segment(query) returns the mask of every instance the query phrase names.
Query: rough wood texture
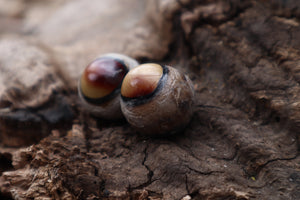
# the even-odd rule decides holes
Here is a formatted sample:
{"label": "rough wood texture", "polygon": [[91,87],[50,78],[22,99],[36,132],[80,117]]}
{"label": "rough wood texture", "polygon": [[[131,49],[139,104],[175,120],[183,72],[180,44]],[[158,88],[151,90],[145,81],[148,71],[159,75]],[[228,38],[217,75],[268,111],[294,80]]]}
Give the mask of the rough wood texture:
{"label": "rough wood texture", "polygon": [[[300,199],[300,102],[299,72],[300,66],[300,4],[298,0],[283,1],[279,0],[262,1],[216,0],[193,1],[187,0],[159,0],[143,2],[138,0],[88,1],[83,0],[35,1],[20,1],[10,4],[7,10],[0,8],[0,24],[8,28],[0,31],[0,144],[0,199],[210,199]],[[194,119],[183,133],[164,138],[150,138],[137,134],[125,121],[113,122],[94,118],[83,110],[76,95],[76,83],[80,72],[90,60],[99,54],[112,51],[121,52],[144,61],[155,61],[172,65],[188,74],[193,81],[196,91],[196,105]],[[80,12],[82,17],[73,15]]]}

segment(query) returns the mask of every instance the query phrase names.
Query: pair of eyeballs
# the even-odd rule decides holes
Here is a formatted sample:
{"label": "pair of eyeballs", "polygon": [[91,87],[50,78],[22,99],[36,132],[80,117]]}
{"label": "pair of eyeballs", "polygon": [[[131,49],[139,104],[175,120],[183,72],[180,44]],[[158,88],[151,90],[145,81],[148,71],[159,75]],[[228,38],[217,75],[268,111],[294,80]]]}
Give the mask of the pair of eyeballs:
{"label": "pair of eyeballs", "polygon": [[99,117],[107,119],[118,119],[124,116],[128,122],[140,132],[146,134],[159,136],[178,132],[184,129],[189,122],[193,113],[194,91],[192,83],[188,77],[172,67],[168,66],[151,63],[143,64],[139,65],[137,61],[127,56],[119,54],[105,54],[92,62],[86,67],[81,76],[78,87],[79,95],[84,105],[90,112]]}

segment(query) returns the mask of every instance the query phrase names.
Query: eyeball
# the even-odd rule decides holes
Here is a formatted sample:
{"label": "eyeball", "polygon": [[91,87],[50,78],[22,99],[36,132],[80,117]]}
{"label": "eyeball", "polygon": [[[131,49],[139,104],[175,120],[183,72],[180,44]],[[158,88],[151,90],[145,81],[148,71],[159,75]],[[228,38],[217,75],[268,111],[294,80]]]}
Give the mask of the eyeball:
{"label": "eyeball", "polygon": [[132,58],[121,54],[111,53],[109,54],[105,54],[99,57],[86,66],[80,77],[78,85],[78,90],[79,96],[84,107],[89,112],[98,117],[106,119],[118,119],[123,117],[120,106],[120,90],[123,79],[129,70],[137,66],[138,66],[138,62]]}
{"label": "eyeball", "polygon": [[124,78],[121,89],[121,109],[127,121],[141,133],[156,136],[171,134],[178,132],[184,129],[190,121],[193,114],[194,92],[193,86],[191,80],[185,75],[181,73],[176,69],[172,67],[151,63],[146,64],[142,64],[128,72]]}

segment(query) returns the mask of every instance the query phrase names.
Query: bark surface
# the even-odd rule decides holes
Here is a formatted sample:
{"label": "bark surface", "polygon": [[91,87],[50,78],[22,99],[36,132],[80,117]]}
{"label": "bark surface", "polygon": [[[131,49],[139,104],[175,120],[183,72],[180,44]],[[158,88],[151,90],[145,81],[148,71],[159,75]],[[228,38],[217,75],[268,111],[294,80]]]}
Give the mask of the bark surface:
{"label": "bark surface", "polygon": [[[300,2],[296,0],[272,0],[268,1],[242,0],[205,0],[201,1],[181,0],[158,0],[148,1],[132,0],[88,1],[82,0],[32,1],[16,0],[0,0],[0,62],[0,199],[169,199],[240,199],[300,199],[300,48]],[[79,75],[86,65],[98,55],[109,52],[119,52],[135,58],[142,62],[155,62],[171,65],[185,73],[192,79],[196,94],[195,113],[189,126],[179,134],[161,138],[153,138],[139,134],[125,121],[106,121],[93,117],[83,108],[78,99],[76,86]]]}

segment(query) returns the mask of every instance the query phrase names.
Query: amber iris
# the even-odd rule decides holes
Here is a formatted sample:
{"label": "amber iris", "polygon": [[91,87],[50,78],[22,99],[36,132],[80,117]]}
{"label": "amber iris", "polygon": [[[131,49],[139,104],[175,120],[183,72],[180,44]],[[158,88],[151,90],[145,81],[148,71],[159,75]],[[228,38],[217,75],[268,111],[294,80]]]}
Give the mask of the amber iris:
{"label": "amber iris", "polygon": [[83,95],[88,98],[94,99],[101,98],[108,95],[112,92],[119,87],[124,77],[127,72],[127,69],[125,65],[119,61],[111,58],[99,58],[94,61],[87,66],[83,73],[81,77],[80,84],[80,88]]}
{"label": "amber iris", "polygon": [[163,69],[161,65],[156,64],[152,63],[147,63],[149,64],[143,64],[135,68],[128,72],[123,81],[121,89],[121,93],[123,97],[132,98],[142,97],[151,93],[156,89],[161,78],[163,74]]}

